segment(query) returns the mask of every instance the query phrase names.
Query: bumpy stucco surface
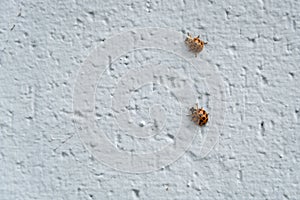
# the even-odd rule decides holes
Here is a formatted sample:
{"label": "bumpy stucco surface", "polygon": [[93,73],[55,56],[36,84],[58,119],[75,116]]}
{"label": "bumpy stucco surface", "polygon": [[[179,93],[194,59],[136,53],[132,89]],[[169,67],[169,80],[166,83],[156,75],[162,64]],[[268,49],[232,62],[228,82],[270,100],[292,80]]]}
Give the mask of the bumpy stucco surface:
{"label": "bumpy stucco surface", "polygon": [[[300,73],[299,69],[300,57],[300,1],[263,0],[251,1],[217,1],[213,0],[201,1],[184,0],[180,1],[97,1],[16,1],[0,1],[0,199],[143,199],[300,199],[300,193],[300,88]],[[219,143],[204,159],[198,154],[202,140],[205,136],[205,128],[198,134],[189,150],[179,159],[170,165],[153,172],[136,174],[117,171],[97,161],[75,133],[73,110],[73,93],[80,68],[91,53],[99,46],[104,45],[108,38],[125,31],[150,27],[166,28],[183,33],[199,34],[208,44],[200,55],[194,59],[205,60],[222,76],[224,88],[224,123],[216,124],[220,134]],[[136,64],[152,59],[173,62],[176,58],[156,50],[145,52],[139,50],[133,57],[130,52],[109,65],[117,74],[107,74],[115,78],[123,74],[117,69],[132,62]],[[104,98],[102,89],[108,89],[98,83],[95,95],[97,118],[104,118],[98,122],[99,129],[109,134],[114,128],[109,124],[114,116],[101,110]],[[158,87],[147,103],[136,110],[148,110],[150,104],[163,102],[176,112],[178,101],[163,87]],[[147,98],[147,91],[154,88],[146,85],[131,94],[136,104],[142,103],[141,98]],[[130,150],[130,139],[119,139],[116,146],[122,150]],[[133,151],[156,151],[150,144],[139,143]],[[161,106],[152,106],[150,117],[160,118]],[[208,93],[198,99],[209,104],[208,109],[214,109]],[[206,89],[201,78],[196,84],[196,94]],[[171,132],[176,127],[177,119],[173,121],[168,118]],[[143,127],[147,121],[136,119],[137,125]],[[144,116],[143,112],[136,114],[134,110],[128,107],[133,116]],[[155,126],[159,130],[164,124],[159,120]],[[158,136],[151,142],[165,141]],[[173,133],[166,137],[173,141]],[[81,113],[74,113],[80,117]]]}

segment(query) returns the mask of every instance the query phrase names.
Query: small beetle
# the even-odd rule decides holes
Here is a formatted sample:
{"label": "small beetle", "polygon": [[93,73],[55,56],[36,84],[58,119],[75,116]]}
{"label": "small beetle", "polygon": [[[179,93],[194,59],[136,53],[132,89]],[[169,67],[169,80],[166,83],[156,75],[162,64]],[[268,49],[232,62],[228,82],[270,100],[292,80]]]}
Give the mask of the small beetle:
{"label": "small beetle", "polygon": [[202,126],[206,124],[208,120],[208,113],[202,108],[199,109],[198,106],[198,104],[196,104],[196,108],[194,107],[190,108],[191,114],[190,114],[192,117],[192,121],[196,122],[199,126]]}
{"label": "small beetle", "polygon": [[187,34],[187,38],[185,40],[186,45],[189,47],[190,51],[194,52],[195,53],[195,57],[197,57],[197,54],[201,52],[203,49],[205,44],[206,46],[207,42],[205,42],[199,39],[200,36],[198,36],[193,38],[188,32]]}

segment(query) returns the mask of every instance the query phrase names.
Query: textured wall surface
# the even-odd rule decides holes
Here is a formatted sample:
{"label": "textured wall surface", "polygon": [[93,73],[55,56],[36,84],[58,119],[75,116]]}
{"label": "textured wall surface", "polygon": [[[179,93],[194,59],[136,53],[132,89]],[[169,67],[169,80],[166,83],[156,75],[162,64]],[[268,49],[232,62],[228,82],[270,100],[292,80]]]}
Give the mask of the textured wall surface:
{"label": "textured wall surface", "polygon": [[[193,1],[189,0],[161,1],[97,1],[16,1],[0,1],[0,199],[173,199],[300,199],[300,193],[300,67],[300,1],[276,0],[237,1],[231,0],[225,2],[213,0]],[[79,69],[94,49],[104,44],[112,36],[134,28],[160,27],[175,30],[183,35],[188,32],[201,35],[204,40],[209,42],[202,53],[195,59],[207,61],[220,75],[223,81],[225,98],[219,103],[225,103],[224,114],[224,125],[217,123],[219,142],[205,159],[198,154],[207,128],[202,128],[189,149],[175,162],[158,170],[147,173],[125,173],[104,165],[95,158],[75,133],[73,114],[73,97]],[[134,60],[135,65],[154,58],[156,61],[177,58],[156,51],[146,52],[141,51],[133,55],[129,53],[111,64],[116,71]],[[163,101],[177,112],[176,100],[162,87],[153,94],[148,103]],[[104,120],[99,120],[98,128],[109,134],[114,130],[109,124],[115,116],[100,110],[96,117]],[[97,108],[103,108],[104,86],[98,83],[96,97]],[[139,99],[143,95],[147,99],[148,90],[146,86],[131,95],[137,104],[143,104]],[[131,144],[126,139],[117,141],[117,148],[128,150]],[[213,109],[215,105],[208,103],[214,99],[208,98],[206,108]],[[199,91],[205,90],[200,82],[196,81]],[[123,73],[115,73],[107,76],[118,78]],[[176,119],[171,121],[170,132],[176,125]],[[145,144],[141,143],[136,150],[145,150]],[[154,107],[152,114],[159,111],[160,107]],[[152,142],[165,140],[156,137]],[[153,151],[149,142],[147,151]],[[170,140],[174,140],[174,135],[168,135]],[[140,109],[147,109],[147,104],[143,105]],[[139,125],[144,127],[143,120]],[[200,94],[199,102],[203,100]],[[167,38],[161,38],[166,42]]]}

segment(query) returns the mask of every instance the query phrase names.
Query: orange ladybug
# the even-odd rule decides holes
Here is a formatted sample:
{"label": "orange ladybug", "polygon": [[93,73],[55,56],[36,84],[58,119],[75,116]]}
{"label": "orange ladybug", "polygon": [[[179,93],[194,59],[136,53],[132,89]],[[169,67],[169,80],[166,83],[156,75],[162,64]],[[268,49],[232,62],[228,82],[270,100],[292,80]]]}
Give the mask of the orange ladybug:
{"label": "orange ladybug", "polygon": [[195,57],[197,57],[197,54],[201,52],[203,49],[205,44],[206,46],[207,42],[205,42],[199,39],[199,36],[193,38],[188,32],[187,34],[187,38],[185,40],[186,45],[189,47],[190,51],[194,52],[195,53]]}
{"label": "orange ladybug", "polygon": [[190,114],[192,117],[192,121],[193,121],[199,125],[200,126],[202,126],[206,124],[208,120],[208,113],[202,108],[199,109],[198,106],[198,104],[196,104],[196,108],[194,107],[190,108],[191,114]]}

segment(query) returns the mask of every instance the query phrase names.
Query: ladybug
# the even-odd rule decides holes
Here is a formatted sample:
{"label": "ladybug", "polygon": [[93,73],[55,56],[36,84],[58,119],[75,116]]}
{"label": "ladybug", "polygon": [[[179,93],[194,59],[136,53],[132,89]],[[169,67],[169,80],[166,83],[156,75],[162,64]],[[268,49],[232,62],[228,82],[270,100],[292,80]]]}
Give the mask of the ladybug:
{"label": "ladybug", "polygon": [[190,108],[191,114],[190,114],[192,117],[192,121],[193,121],[199,125],[200,126],[202,126],[206,124],[208,120],[208,113],[202,108],[199,109],[198,106],[198,104],[196,104],[196,108],[194,107]]}
{"label": "ladybug", "polygon": [[194,52],[195,53],[195,57],[197,57],[197,54],[201,52],[203,49],[205,44],[206,46],[207,42],[205,42],[199,39],[200,36],[195,37],[193,38],[188,32],[187,34],[187,38],[185,40],[185,44],[189,47],[190,51]]}

